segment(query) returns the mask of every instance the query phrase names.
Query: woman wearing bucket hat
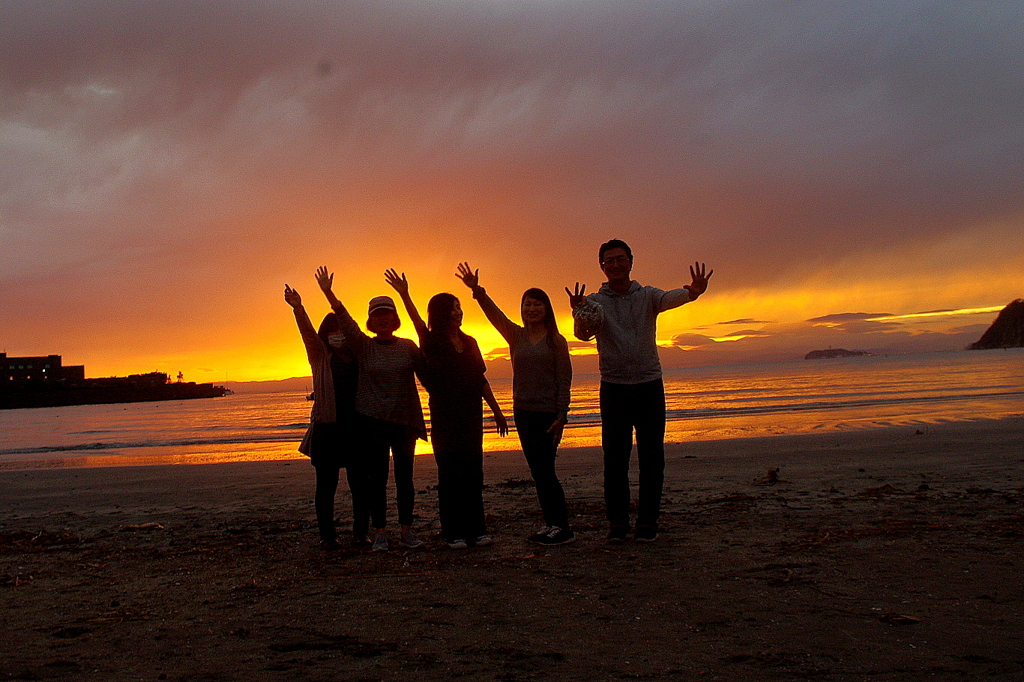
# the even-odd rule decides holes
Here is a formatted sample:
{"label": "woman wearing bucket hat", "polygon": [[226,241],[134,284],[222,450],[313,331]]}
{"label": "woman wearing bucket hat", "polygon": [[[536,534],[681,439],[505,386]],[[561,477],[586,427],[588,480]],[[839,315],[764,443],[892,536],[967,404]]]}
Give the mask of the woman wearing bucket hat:
{"label": "woman wearing bucket hat", "polygon": [[393,335],[401,325],[393,299],[387,296],[374,297],[369,303],[366,327],[373,337],[364,333],[332,291],[333,275],[322,265],[316,272],[316,280],[338,318],[349,348],[357,360],[359,369],[356,403],[364,445],[362,456],[356,456],[366,492],[368,510],[375,532],[372,551],[386,551],[389,547],[386,525],[387,498],[386,489],[389,471],[389,460],[393,460],[400,531],[399,544],[411,548],[421,547],[424,543],[412,532],[414,496],[413,467],[416,439],[426,439],[426,430],[415,382],[422,358],[415,342]]}

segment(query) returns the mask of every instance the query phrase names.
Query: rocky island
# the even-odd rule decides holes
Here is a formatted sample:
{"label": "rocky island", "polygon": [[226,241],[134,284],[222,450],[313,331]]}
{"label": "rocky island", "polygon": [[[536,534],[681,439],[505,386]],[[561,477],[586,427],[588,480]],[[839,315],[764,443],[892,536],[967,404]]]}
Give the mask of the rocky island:
{"label": "rocky island", "polygon": [[999,314],[996,319],[978,341],[968,347],[972,350],[1024,347],[1024,299],[1016,299],[1007,305]]}

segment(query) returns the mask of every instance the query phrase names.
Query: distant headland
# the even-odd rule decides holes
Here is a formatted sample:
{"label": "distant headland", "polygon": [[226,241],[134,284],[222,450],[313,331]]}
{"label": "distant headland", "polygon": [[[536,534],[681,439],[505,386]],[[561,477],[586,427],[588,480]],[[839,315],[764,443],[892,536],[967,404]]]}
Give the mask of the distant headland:
{"label": "distant headland", "polygon": [[1007,305],[999,314],[996,319],[978,341],[968,347],[972,350],[1024,347],[1024,300],[1016,299]]}
{"label": "distant headland", "polygon": [[160,372],[114,377],[86,379],[84,365],[64,366],[60,355],[28,357],[10,357],[0,352],[0,409],[7,409],[175,400],[204,398],[224,396],[225,387],[182,381],[180,373],[177,382],[172,382],[167,374]]}
{"label": "distant headland", "polygon": [[806,354],[804,359],[808,360],[833,358],[842,357],[850,357],[867,356],[872,354],[865,351],[843,349],[839,348],[833,349],[829,349],[812,351]]}

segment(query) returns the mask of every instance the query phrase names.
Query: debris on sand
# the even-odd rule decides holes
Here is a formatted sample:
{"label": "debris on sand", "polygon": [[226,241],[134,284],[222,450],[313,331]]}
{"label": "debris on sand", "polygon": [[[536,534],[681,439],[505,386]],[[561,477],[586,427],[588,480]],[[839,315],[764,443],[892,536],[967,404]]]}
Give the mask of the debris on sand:
{"label": "debris on sand", "polygon": [[784,480],[779,477],[781,467],[776,467],[776,468],[768,470],[765,475],[753,482],[754,485],[774,485],[778,483],[789,483],[789,481]]}
{"label": "debris on sand", "polygon": [[153,531],[164,530],[164,526],[158,523],[151,522],[147,523],[123,526],[119,529],[123,532],[149,532]]}

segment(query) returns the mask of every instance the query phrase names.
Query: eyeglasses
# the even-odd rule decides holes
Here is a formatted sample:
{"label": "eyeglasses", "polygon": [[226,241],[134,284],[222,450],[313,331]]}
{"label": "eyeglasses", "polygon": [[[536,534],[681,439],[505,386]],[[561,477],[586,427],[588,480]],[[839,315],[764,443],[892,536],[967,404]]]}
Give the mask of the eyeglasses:
{"label": "eyeglasses", "polygon": [[630,262],[630,258],[627,256],[617,256],[613,257],[607,258],[602,261],[602,265],[609,265],[626,264]]}

